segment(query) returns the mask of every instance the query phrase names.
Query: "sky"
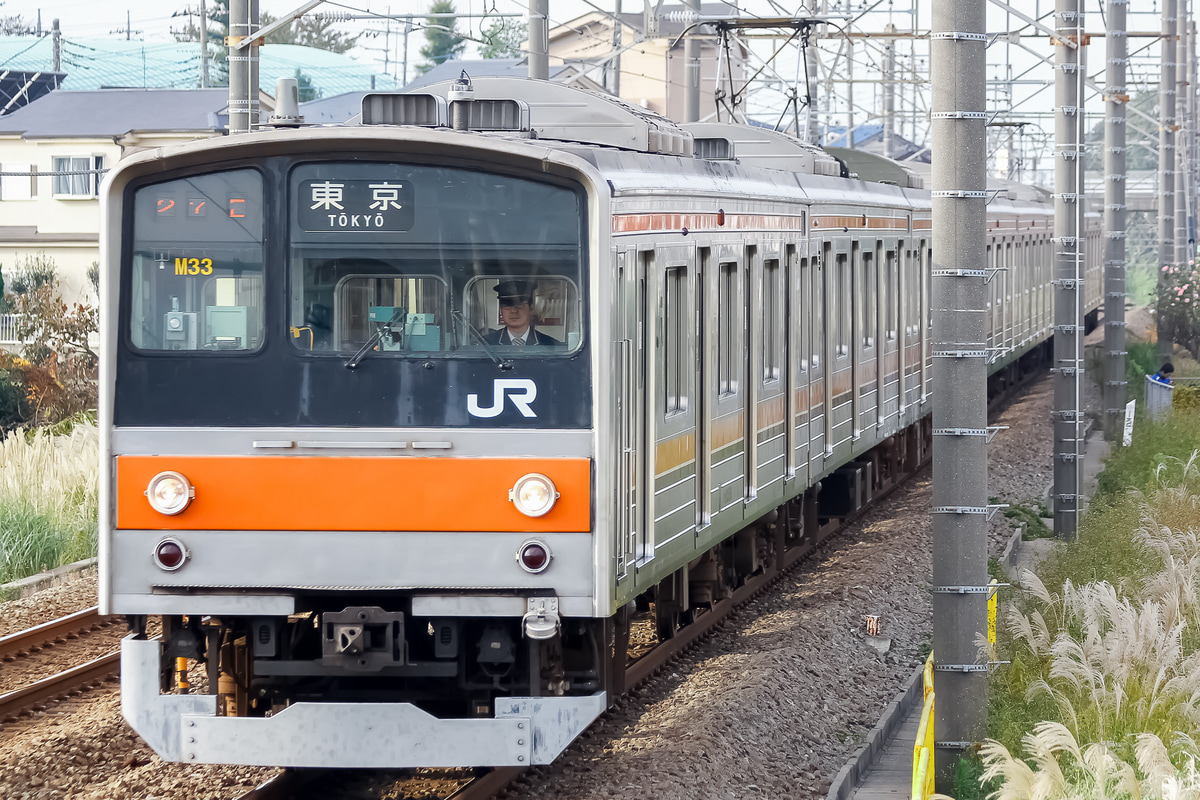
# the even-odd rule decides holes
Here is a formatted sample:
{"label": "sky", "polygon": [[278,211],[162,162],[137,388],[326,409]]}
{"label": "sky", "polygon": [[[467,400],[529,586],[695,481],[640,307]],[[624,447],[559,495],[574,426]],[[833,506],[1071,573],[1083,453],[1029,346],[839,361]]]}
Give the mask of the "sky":
{"label": "sky", "polygon": [[[0,0],[0,16],[18,15],[35,24],[39,15],[46,30],[56,17],[65,37],[89,38],[127,35],[152,41],[171,41],[171,29],[186,25],[186,17],[175,15],[190,7],[198,10],[198,0]],[[1029,53],[1030,49],[1052,59],[1053,49],[1045,38],[1033,37],[1028,27],[1020,38],[1024,46],[1009,44],[1002,38],[988,47],[989,103],[999,111],[1011,106],[1034,122],[1019,134],[1030,139],[1030,147],[1047,148],[1048,142],[1037,143],[1031,137],[1047,139],[1052,132],[1053,69]],[[401,23],[393,22],[388,36],[383,13],[422,15],[432,0],[344,0],[325,3],[316,10],[358,17],[338,24],[347,33],[366,32],[351,55],[395,76],[402,51]],[[831,8],[848,5],[856,10],[871,9],[856,25],[859,31],[880,31],[890,21],[900,30],[910,28],[914,7],[919,29],[929,28],[932,0],[807,0],[811,6],[822,2]],[[855,85],[856,125],[878,118],[882,42],[869,38],[855,47]],[[900,134],[919,139],[926,121],[928,86],[914,99],[910,83],[898,105],[903,120]],[[551,25],[566,22],[597,7],[611,10],[618,0],[550,0]],[[459,13],[520,13],[528,11],[528,0],[454,0]],[[746,15],[794,13],[803,7],[803,0],[731,0],[740,4]],[[775,122],[784,95],[769,90],[760,93],[758,118]],[[1148,6],[1132,5],[1129,30],[1158,29],[1158,21]],[[799,60],[794,51],[772,63],[783,86],[796,80]],[[916,59],[924,71],[924,46],[902,42],[897,48],[901,73]],[[1021,0],[1014,5],[1043,18],[1043,24],[1052,26],[1053,0]],[[1024,25],[989,3],[988,31],[999,32]],[[1089,49],[1088,70],[1103,84],[1104,39],[1095,39]],[[259,0],[261,10],[279,17],[299,8],[304,0]],[[1157,81],[1157,46],[1147,53],[1154,63],[1142,69],[1143,79],[1130,78],[1133,91]],[[824,64],[833,63],[839,80],[844,77],[844,63],[836,60],[839,41],[821,41]],[[1098,0],[1083,0],[1089,31],[1104,29]],[[418,29],[409,38],[410,79],[425,37]],[[839,86],[841,109],[826,110],[826,122],[844,125],[846,85]],[[462,18],[457,25],[460,31],[476,35],[482,21]],[[1103,114],[1103,103],[1093,96],[1088,108],[1090,115]],[[642,11],[644,0],[624,0],[625,11]],[[1131,52],[1146,42],[1130,37]],[[474,45],[468,45],[467,56],[474,56]],[[765,43],[757,51],[768,53]],[[665,0],[669,6],[682,0]]]}

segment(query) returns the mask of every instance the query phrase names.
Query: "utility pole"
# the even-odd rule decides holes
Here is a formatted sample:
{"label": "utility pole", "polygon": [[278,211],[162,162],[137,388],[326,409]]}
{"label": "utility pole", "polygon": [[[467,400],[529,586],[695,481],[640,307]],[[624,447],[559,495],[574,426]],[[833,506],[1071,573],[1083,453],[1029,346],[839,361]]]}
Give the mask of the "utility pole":
{"label": "utility pole", "polygon": [[53,19],[51,24],[52,42],[52,71],[56,73],[61,72],[61,31],[58,19]]}
{"label": "utility pole", "polygon": [[403,45],[403,53],[402,68],[403,74],[401,80],[402,86],[407,84],[408,62],[408,53],[409,37],[412,31],[412,16],[408,15],[405,19],[405,23]]}
{"label": "utility pole", "polygon": [[250,131],[249,68],[249,54],[241,50],[235,49],[235,45],[249,34],[249,0],[230,0],[229,9],[228,68],[229,110],[229,134],[243,133]]}
{"label": "utility pole", "polygon": [[206,4],[206,0],[199,0],[199,8],[200,26],[199,30],[200,52],[200,82],[201,88],[208,88],[210,84],[208,52],[207,48],[208,40],[208,36]]}
{"label": "utility pole", "polygon": [[978,663],[977,638],[987,632],[987,533],[988,525],[986,388],[987,384],[986,281],[986,55],[985,0],[943,0],[934,4],[930,38],[932,167],[932,280],[933,484],[932,490],[933,640],[937,689],[935,756],[938,791],[950,791],[955,765],[965,748],[984,739],[987,719],[988,665]]}
{"label": "utility pole", "polygon": [[[1159,246],[1159,289],[1163,286],[1163,269],[1174,265],[1174,178],[1176,115],[1176,70],[1177,0],[1163,0],[1161,59],[1160,100],[1158,224]],[[1165,360],[1171,357],[1173,346],[1163,320],[1158,317],[1157,334],[1160,359]]]}
{"label": "utility pole", "polygon": [[531,0],[529,7],[529,49],[528,70],[530,78],[545,80],[549,80],[548,33],[548,22],[549,0]]}
{"label": "utility pole", "polygon": [[1103,397],[1105,412],[1104,431],[1107,441],[1121,441],[1127,393],[1125,374],[1126,218],[1126,104],[1129,98],[1126,83],[1128,44],[1125,30],[1129,0],[1108,0],[1106,43],[1106,112],[1104,173],[1106,177],[1104,208],[1104,289],[1105,347]]}
{"label": "utility pole", "polygon": [[1058,538],[1074,539],[1077,531],[1080,488],[1079,472],[1082,460],[1083,413],[1081,409],[1081,379],[1084,365],[1082,316],[1083,276],[1081,268],[1084,249],[1083,229],[1080,224],[1083,195],[1080,189],[1082,158],[1080,127],[1083,111],[1082,78],[1083,17],[1077,0],[1057,0],[1055,18],[1055,143],[1054,290],[1053,370],[1055,374],[1053,423],[1054,437],[1054,531]]}

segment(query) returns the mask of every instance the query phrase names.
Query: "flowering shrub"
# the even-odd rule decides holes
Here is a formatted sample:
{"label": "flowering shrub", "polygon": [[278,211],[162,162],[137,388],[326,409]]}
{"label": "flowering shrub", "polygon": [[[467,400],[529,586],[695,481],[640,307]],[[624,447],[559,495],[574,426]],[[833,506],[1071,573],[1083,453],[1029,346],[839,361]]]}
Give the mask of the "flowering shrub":
{"label": "flowering shrub", "polygon": [[1194,358],[1200,359],[1200,268],[1194,259],[1184,264],[1170,264],[1162,266],[1156,301],[1156,309],[1162,330],[1176,343],[1188,350]]}

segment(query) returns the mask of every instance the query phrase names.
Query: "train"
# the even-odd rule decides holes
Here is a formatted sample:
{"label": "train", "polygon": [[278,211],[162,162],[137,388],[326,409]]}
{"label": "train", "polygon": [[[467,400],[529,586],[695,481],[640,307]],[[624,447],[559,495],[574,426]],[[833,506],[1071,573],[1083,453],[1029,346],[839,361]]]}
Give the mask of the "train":
{"label": "train", "polygon": [[[861,152],[826,150],[770,129],[716,122],[680,125],[619,99],[544,81],[486,77],[364,97],[362,115],[343,125],[289,125],[129,154],[102,184],[100,612],[127,616],[130,631],[121,645],[121,710],[132,727],[165,761],[306,767],[494,767],[548,764],[620,695],[634,620],[666,640],[780,557],[782,550],[853,514],[929,455],[931,428],[931,197],[914,168]],[[989,380],[1006,382],[1045,347],[1052,331],[1053,208],[1048,193],[1002,181],[988,193]],[[1095,215],[1086,222],[1086,307],[1092,325],[1099,306],[1100,228]]]}

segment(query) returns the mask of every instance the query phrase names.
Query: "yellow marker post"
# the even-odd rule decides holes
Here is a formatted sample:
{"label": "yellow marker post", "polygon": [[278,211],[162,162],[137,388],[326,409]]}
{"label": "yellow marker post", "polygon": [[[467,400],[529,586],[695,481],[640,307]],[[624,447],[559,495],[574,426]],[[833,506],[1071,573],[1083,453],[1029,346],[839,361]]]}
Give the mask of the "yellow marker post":
{"label": "yellow marker post", "polygon": [[994,578],[989,582],[988,611],[988,641],[994,648],[997,640],[998,591],[998,583]]}

